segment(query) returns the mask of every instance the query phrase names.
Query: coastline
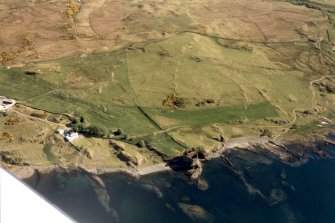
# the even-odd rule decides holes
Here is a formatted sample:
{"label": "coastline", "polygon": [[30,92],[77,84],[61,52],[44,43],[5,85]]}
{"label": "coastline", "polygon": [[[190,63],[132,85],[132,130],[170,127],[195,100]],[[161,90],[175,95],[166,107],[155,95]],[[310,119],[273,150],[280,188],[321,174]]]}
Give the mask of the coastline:
{"label": "coastline", "polygon": [[[335,140],[327,137],[330,135],[334,135],[334,130],[322,135],[312,135],[308,140],[300,138],[290,138],[286,139],[282,138],[272,139],[267,137],[251,136],[241,137],[227,140],[218,151],[206,155],[204,160],[201,163],[217,158],[221,158],[225,159],[225,153],[234,150],[247,150],[254,153],[258,153],[260,148],[271,153],[275,157],[284,162],[291,163],[297,162],[299,158],[305,156],[303,155],[309,151],[315,152],[314,153],[319,156],[327,156],[325,152],[319,150],[315,147],[319,143],[326,143],[335,145]],[[87,173],[97,176],[110,173],[122,173],[127,174],[135,178],[139,178],[143,176],[155,173],[169,171],[175,171],[165,162],[146,166],[123,168],[125,167],[104,167],[88,168],[80,164],[77,165],[70,168],[63,167],[56,164],[51,164],[47,166],[37,166],[33,165],[27,166],[16,166],[9,171],[22,180],[26,180],[33,177],[37,174],[50,172],[56,169],[60,169],[66,172],[74,171],[78,169]],[[301,147],[292,152],[290,148],[293,145]],[[229,159],[225,161],[229,163]],[[307,152],[307,147],[309,148]]]}
{"label": "coastline", "polygon": [[[304,165],[295,166],[280,161],[267,152],[252,153],[248,150],[227,150],[226,157],[231,160],[233,167],[220,158],[213,158],[204,166],[202,176],[203,182],[194,182],[184,173],[168,173],[154,174],[141,178],[133,178],[123,170],[109,169],[115,173],[98,175],[90,174],[83,170],[73,169],[67,173],[60,170],[55,170],[50,173],[42,174],[40,182],[35,188],[53,202],[63,208],[76,219],[91,219],[85,222],[108,222],[104,219],[109,219],[113,222],[134,222],[141,217],[144,209],[149,210],[162,216],[171,216],[171,210],[174,213],[171,218],[186,222],[191,220],[183,220],[182,216],[186,218],[190,216],[198,216],[202,219],[214,216],[218,220],[209,222],[221,222],[225,219],[214,213],[223,209],[228,214],[235,216],[233,206],[240,205],[249,209],[251,205],[256,211],[261,207],[262,211],[270,220],[275,212],[279,217],[287,217],[285,205],[296,201],[296,194],[300,195],[313,194],[308,199],[310,205],[314,205],[314,200],[321,197],[319,187],[315,186],[314,181],[327,184],[329,189],[323,192],[328,195],[333,193],[332,181],[335,176],[325,172],[330,168],[334,168],[334,146],[317,145],[329,152],[330,159],[318,157],[313,153],[308,153],[300,160],[309,161]],[[308,217],[309,210],[303,208],[290,208],[295,215],[299,217],[299,212]],[[331,212],[323,206],[317,211],[325,216],[332,216]],[[129,209],[134,215],[135,221],[128,221]],[[72,207],[84,209],[85,214],[76,212]],[[130,202],[132,204],[129,208],[119,209]],[[153,166],[161,169],[165,165],[159,164]],[[238,145],[236,140],[227,145]],[[240,196],[243,196],[243,204],[241,204]],[[145,222],[159,222],[163,221],[155,220]],[[287,219],[277,222],[288,222]],[[164,218],[168,223],[171,219]],[[179,210],[180,215],[174,214]],[[155,206],[149,201],[154,201]],[[278,213],[278,208],[283,211]],[[146,167],[143,171],[149,171]],[[245,212],[245,216],[251,213]],[[242,217],[240,222],[244,222]]]}

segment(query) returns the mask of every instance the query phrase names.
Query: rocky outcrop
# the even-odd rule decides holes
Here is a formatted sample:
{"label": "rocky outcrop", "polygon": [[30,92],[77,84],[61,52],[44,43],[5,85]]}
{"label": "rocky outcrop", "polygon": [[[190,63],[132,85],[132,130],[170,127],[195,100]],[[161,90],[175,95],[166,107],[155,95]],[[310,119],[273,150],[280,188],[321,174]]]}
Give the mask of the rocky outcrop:
{"label": "rocky outcrop", "polygon": [[170,160],[167,164],[175,171],[187,171],[193,169],[193,159],[188,157],[189,156],[182,155],[184,156],[178,156]]}
{"label": "rocky outcrop", "polygon": [[205,210],[201,207],[197,205],[193,205],[184,203],[178,203],[178,205],[185,214],[191,218],[193,222],[200,222],[198,221],[205,222],[213,222],[213,216],[212,216]]}

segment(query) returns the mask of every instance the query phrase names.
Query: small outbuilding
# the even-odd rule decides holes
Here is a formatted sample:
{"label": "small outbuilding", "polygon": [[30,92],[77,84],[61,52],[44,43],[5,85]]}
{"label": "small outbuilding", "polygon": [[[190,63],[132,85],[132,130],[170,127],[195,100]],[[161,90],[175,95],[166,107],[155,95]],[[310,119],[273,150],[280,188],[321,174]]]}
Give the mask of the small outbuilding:
{"label": "small outbuilding", "polygon": [[5,112],[11,109],[16,103],[16,101],[15,100],[6,98],[7,97],[0,96],[0,112]]}

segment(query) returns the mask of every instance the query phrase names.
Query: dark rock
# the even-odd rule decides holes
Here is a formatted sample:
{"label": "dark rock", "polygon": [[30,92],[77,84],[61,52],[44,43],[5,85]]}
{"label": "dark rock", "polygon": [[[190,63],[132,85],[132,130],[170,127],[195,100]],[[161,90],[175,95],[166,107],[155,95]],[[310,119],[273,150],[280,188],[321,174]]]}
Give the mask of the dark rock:
{"label": "dark rock", "polygon": [[185,171],[189,170],[193,168],[193,160],[190,158],[186,156],[179,156],[172,159],[168,162],[168,166],[169,166],[175,171]]}
{"label": "dark rock", "polygon": [[206,160],[206,156],[205,152],[199,151],[198,154],[198,159],[204,160],[205,158]]}

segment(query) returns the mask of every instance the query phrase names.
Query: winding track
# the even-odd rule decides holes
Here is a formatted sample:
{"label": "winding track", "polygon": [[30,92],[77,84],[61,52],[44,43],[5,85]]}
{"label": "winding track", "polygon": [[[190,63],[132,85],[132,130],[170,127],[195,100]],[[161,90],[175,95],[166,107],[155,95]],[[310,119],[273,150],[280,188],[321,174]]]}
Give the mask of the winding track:
{"label": "winding track", "polygon": [[24,116],[28,118],[33,119],[40,121],[45,122],[52,125],[63,126],[65,125],[63,124],[61,124],[49,121],[45,119],[40,119],[42,118],[35,117],[25,114],[13,109],[14,112],[22,116]]}
{"label": "winding track", "polygon": [[316,106],[315,105],[315,91],[313,87],[313,84],[322,80],[326,78],[328,78],[335,77],[335,75],[327,75],[329,76],[324,76],[318,79],[310,81],[309,84],[311,86],[309,86],[312,92],[312,100],[311,98],[312,102],[312,107]]}
{"label": "winding track", "polygon": [[91,23],[91,14],[95,11],[103,7],[107,1],[108,0],[89,0],[85,2],[85,3],[82,7],[79,13],[75,16],[76,18],[76,32],[79,34],[83,34],[83,35],[91,38],[93,37],[97,37],[101,39],[102,37],[100,34],[95,31]]}

